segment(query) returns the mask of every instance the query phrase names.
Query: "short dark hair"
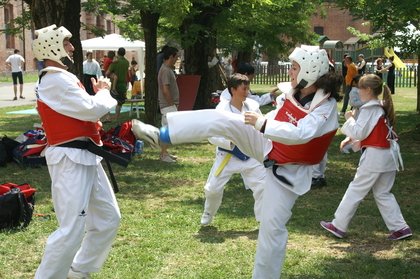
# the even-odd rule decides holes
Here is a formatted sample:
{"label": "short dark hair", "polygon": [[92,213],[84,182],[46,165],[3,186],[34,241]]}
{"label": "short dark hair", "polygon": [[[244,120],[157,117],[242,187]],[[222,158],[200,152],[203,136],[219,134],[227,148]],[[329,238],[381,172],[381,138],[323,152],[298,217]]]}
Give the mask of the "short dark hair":
{"label": "short dark hair", "polygon": [[170,47],[170,46],[168,47],[163,50],[163,59],[166,60],[167,60],[172,56],[176,55],[178,53],[178,49],[174,47]]}
{"label": "short dark hair", "polygon": [[107,56],[107,57],[111,58],[111,59],[115,57],[115,51],[108,51]]}
{"label": "short dark hair", "polygon": [[255,73],[255,68],[249,63],[240,63],[238,67],[237,72],[238,73],[246,75],[250,75]]}
{"label": "short dark hair", "polygon": [[14,54],[21,52],[17,49],[15,49],[14,52]]}
{"label": "short dark hair", "polygon": [[118,49],[117,53],[119,56],[123,56],[127,53],[126,52],[125,48],[122,47]]}
{"label": "short dark hair", "polygon": [[229,93],[232,95],[231,88],[235,88],[236,89],[240,84],[249,85],[250,83],[250,82],[247,76],[243,74],[238,73],[234,73],[236,74],[231,75],[227,83]]}

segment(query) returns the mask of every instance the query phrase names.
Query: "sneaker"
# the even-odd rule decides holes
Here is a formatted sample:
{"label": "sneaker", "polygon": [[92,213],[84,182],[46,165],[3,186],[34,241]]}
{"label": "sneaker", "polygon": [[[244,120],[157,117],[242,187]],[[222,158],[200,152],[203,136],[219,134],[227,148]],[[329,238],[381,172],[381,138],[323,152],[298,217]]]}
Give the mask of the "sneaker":
{"label": "sneaker", "polygon": [[412,232],[410,228],[408,227],[404,227],[406,228],[400,229],[401,230],[391,232],[391,233],[388,237],[389,240],[399,240],[404,239],[408,237],[412,236]]}
{"label": "sneaker", "polygon": [[175,160],[176,160],[179,158],[175,155],[171,154],[168,153],[168,156]]}
{"label": "sneaker", "polygon": [[84,272],[78,271],[75,270],[71,267],[67,276],[67,279],[89,279],[91,278],[89,274]]}
{"label": "sneaker", "polygon": [[312,178],[311,187],[312,189],[317,188],[321,188],[327,185],[326,179],[323,177],[318,177],[316,178]]}
{"label": "sneaker", "polygon": [[17,97],[14,97],[13,100],[17,100]]}
{"label": "sneaker", "polygon": [[169,154],[163,154],[165,155],[160,155],[160,159],[162,162],[173,163],[177,162],[177,161],[169,156]]}
{"label": "sneaker", "polygon": [[137,140],[138,139],[143,140],[149,143],[152,147],[153,148],[160,148],[159,143],[159,129],[151,125],[147,124],[144,123],[136,119],[132,119],[132,131]]}
{"label": "sneaker", "polygon": [[202,215],[201,220],[200,222],[202,226],[205,226],[210,225],[213,219],[213,217],[210,213],[204,212]]}
{"label": "sneaker", "polygon": [[344,237],[346,233],[336,228],[331,222],[321,221],[320,224],[323,228],[331,233],[335,236],[339,238],[343,238]]}
{"label": "sneaker", "polygon": [[23,96],[18,97],[21,99],[25,99],[25,97]]}

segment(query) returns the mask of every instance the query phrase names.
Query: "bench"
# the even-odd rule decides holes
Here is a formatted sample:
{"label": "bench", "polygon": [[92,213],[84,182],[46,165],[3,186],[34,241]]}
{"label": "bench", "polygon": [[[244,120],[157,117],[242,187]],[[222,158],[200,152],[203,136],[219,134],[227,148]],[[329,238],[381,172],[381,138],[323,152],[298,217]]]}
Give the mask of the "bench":
{"label": "bench", "polygon": [[125,102],[125,103],[130,104],[130,109],[129,114],[130,118],[134,107],[135,109],[136,107],[136,114],[138,119],[139,117],[139,112],[140,110],[144,110],[144,107],[139,105],[141,104],[140,103],[144,102],[144,98],[140,99],[127,99]]}

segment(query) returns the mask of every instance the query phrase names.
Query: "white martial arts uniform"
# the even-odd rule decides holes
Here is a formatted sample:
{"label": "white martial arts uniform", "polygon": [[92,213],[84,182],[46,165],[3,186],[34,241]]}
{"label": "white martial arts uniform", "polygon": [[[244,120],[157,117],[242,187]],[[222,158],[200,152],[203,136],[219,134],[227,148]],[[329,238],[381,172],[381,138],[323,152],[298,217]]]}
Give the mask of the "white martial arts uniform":
{"label": "white martial arts uniform", "polygon": [[[394,183],[395,178],[398,167],[398,155],[395,149],[391,148],[380,148],[368,146],[364,150],[361,156],[355,177],[349,185],[347,190],[335,213],[335,218],[332,222],[335,227],[346,233],[350,222],[356,211],[358,206],[371,189],[372,190],[375,201],[386,225],[389,231],[397,231],[407,226],[394,195],[390,192]],[[343,133],[353,139],[362,141],[369,136],[377,124],[379,119],[385,114],[379,100],[371,100],[360,108],[357,120],[350,118],[346,121],[341,129]]]}
{"label": "white martial arts uniform", "polygon": [[[121,216],[114,193],[100,162],[102,158],[85,150],[73,148],[50,146],[46,150],[45,154],[52,183],[51,190],[55,213],[60,227],[48,237],[42,261],[35,275],[35,279],[66,279],[71,266],[76,270],[84,272],[97,272],[105,261],[117,232]],[[60,114],[76,119],[89,122],[95,122],[118,103],[111,97],[108,90],[101,90],[91,97],[82,87],[76,76],[64,70],[54,67],[49,67],[43,70],[47,72],[41,79],[37,87],[38,100]]]}
{"label": "white martial arts uniform", "polygon": [[[262,95],[254,94],[250,91],[249,90],[247,98],[251,99],[255,101],[260,105],[258,106],[263,106],[269,104],[273,102],[274,98],[273,98],[271,93],[266,93]],[[228,90],[228,88],[227,88],[223,90],[220,96],[220,102],[225,101],[229,101],[231,100],[231,96]]]}
{"label": "white martial arts uniform", "polygon": [[[264,133],[259,132],[250,125],[246,125],[242,115],[212,110],[193,111],[172,113],[168,114],[168,126],[170,138],[173,144],[202,141],[209,137],[221,135],[235,143],[243,153],[262,162],[271,151],[274,141],[289,145],[304,144],[315,138],[335,131],[338,127],[338,117],[335,99],[327,97],[322,90],[318,90],[313,100],[304,106],[310,112],[295,123],[281,122],[274,119],[287,98],[294,101],[293,92],[280,95],[277,99],[278,108],[272,111],[266,115],[267,120]],[[292,208],[298,196],[310,191],[312,172],[312,165],[302,164],[283,164],[276,167],[276,175],[282,177],[283,182],[275,177],[272,167],[266,169],[266,181],[264,188],[260,226],[253,278],[264,279],[279,279],[285,255],[288,236],[286,225],[292,214]],[[289,185],[283,181],[288,181],[292,185]],[[289,121],[294,122],[293,116]]]}
{"label": "white martial arts uniform", "polygon": [[[255,202],[254,205],[254,212],[257,220],[260,220],[261,205],[265,174],[266,172],[264,166],[254,158],[250,158],[244,161],[236,157],[225,151],[216,148],[216,156],[215,161],[212,167],[205,185],[205,195],[206,199],[204,207],[204,212],[208,212],[213,217],[217,212],[222,202],[224,187],[234,173],[240,173],[243,179],[246,188],[252,190]],[[252,111],[261,114],[258,103],[251,99],[246,98],[241,111],[231,105],[230,101],[221,101],[216,108],[215,110],[226,111],[242,115],[245,111]],[[231,141],[223,137],[213,137],[208,140],[213,144],[221,148],[228,150],[232,150],[234,146]],[[227,156],[232,156],[219,174],[215,175],[219,168],[223,163]]]}

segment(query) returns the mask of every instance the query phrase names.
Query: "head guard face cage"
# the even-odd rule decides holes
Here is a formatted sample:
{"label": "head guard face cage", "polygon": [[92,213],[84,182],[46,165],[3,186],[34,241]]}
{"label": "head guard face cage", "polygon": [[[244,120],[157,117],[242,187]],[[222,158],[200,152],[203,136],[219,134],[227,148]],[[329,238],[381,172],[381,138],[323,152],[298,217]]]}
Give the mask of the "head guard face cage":
{"label": "head guard face cage", "polygon": [[316,82],[319,78],[327,73],[329,69],[329,60],[326,51],[323,49],[306,49],[297,47],[289,56],[290,61],[294,61],[299,64],[300,70],[297,79],[298,87],[302,88],[306,88],[310,86]]}
{"label": "head guard face cage", "polygon": [[32,45],[34,56],[39,60],[49,59],[58,63],[64,66],[64,65],[61,59],[66,57],[71,60],[63,45],[64,39],[73,37],[72,35],[65,27],[61,27],[57,28],[56,25],[52,25],[35,31],[36,39],[35,38]]}

